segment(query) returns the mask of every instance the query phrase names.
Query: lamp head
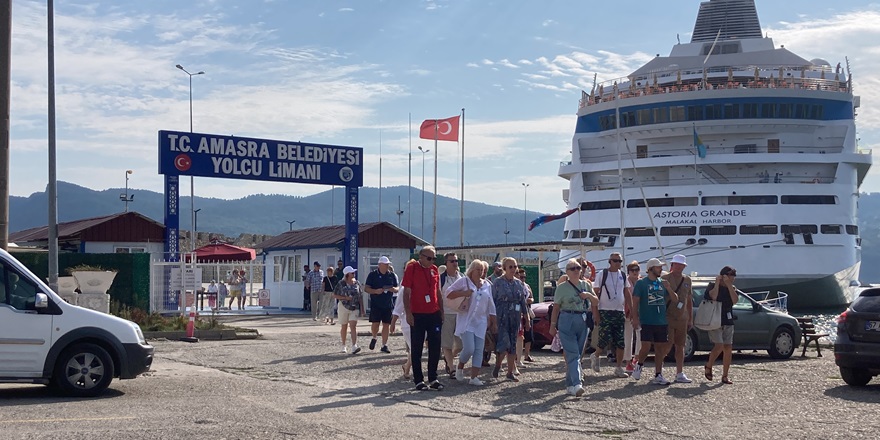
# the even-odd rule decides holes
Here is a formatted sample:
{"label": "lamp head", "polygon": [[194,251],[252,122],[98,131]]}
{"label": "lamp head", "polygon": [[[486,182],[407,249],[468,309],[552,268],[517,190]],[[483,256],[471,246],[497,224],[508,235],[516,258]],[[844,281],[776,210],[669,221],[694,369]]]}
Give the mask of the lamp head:
{"label": "lamp head", "polygon": [[182,66],[183,65],[177,64],[176,64],[175,67],[181,70],[185,70],[184,69]]}
{"label": "lamp head", "polygon": [[203,71],[200,71],[194,75],[201,75],[206,73]]}
{"label": "lamp head", "polygon": [[126,170],[126,174],[133,174],[133,170]]}

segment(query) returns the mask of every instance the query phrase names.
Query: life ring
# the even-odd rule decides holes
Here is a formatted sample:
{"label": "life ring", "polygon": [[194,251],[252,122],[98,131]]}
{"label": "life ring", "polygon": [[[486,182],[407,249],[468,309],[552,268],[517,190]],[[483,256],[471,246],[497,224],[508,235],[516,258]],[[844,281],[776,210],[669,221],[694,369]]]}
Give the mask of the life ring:
{"label": "life ring", "polygon": [[585,260],[586,263],[590,270],[590,275],[588,279],[592,282],[595,281],[597,272],[595,267],[592,262],[588,261],[590,260]]}

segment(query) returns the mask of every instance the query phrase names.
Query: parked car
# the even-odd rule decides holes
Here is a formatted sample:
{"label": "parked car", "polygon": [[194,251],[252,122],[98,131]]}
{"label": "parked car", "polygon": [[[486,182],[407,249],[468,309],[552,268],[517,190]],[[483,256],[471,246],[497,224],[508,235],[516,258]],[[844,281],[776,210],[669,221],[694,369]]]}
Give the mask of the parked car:
{"label": "parked car", "polygon": [[[775,359],[787,359],[794,353],[801,340],[801,330],[796,319],[787,313],[782,311],[774,310],[759,303],[746,293],[739,291],[739,301],[733,305],[734,329],[733,350],[767,350],[770,356]],[[708,332],[693,327],[688,333],[685,348],[685,359],[690,360],[696,351],[711,351],[713,345],[709,339]],[[695,313],[704,296],[709,281],[695,279],[693,283],[693,308]]]}
{"label": "parked car", "polygon": [[865,289],[837,319],[837,338],[834,345],[835,361],[845,382],[852,386],[864,386],[875,376],[880,375],[880,288]]}
{"label": "parked car", "polygon": [[145,341],[143,333],[137,324],[114,316],[68,304],[10,254],[0,248],[0,383],[36,383],[54,386],[64,394],[75,396],[95,396],[103,392],[114,378],[131,379],[148,370],[152,363],[154,348]]}
{"label": "parked car", "polygon": [[553,337],[550,333],[550,307],[552,302],[547,301],[539,303],[534,303],[530,306],[536,317],[532,321],[533,336],[532,349],[540,349],[552,343]]}

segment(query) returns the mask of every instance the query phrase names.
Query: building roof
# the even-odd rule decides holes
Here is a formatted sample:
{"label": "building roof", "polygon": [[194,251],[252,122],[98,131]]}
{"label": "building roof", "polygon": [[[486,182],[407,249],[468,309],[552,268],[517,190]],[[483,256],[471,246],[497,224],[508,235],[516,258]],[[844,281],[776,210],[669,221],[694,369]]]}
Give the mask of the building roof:
{"label": "building roof", "polygon": [[[334,225],[302,229],[290,231],[269,239],[258,245],[265,252],[274,250],[320,248],[325,247],[342,247],[345,236],[345,225]],[[376,247],[413,249],[418,245],[424,245],[429,244],[420,238],[387,222],[359,223],[358,232],[358,241],[359,247]]]}
{"label": "building roof", "polygon": [[[84,240],[89,241],[105,241],[160,242],[164,240],[164,225],[141,214],[133,211],[113,214],[112,215],[82,219],[69,222],[58,223],[58,241]],[[48,226],[43,226],[10,233],[9,242],[30,243],[48,241]]]}

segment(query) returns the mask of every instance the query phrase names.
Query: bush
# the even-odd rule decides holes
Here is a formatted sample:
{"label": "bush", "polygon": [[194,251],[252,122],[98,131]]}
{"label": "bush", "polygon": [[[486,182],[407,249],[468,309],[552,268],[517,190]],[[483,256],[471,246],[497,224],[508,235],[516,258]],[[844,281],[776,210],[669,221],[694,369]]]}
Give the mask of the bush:
{"label": "bush", "polygon": [[[130,307],[114,300],[111,300],[110,309],[110,314],[133,322],[140,326],[143,331],[185,331],[189,320],[187,316],[176,315],[170,316],[164,316],[158,313],[148,313],[142,309]],[[219,322],[216,318],[216,313],[212,312],[210,316],[207,320],[197,317],[195,321],[196,328],[200,330],[225,329],[231,328]]]}

